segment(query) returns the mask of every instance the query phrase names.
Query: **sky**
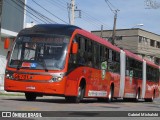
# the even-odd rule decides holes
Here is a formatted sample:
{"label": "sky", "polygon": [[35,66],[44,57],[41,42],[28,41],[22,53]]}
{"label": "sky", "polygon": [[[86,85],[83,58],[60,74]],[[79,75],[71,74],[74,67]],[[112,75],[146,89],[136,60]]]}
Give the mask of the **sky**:
{"label": "sky", "polygon": [[[160,7],[156,9],[150,8],[146,6],[146,1],[148,0],[109,0],[111,8],[114,10],[118,9],[119,10],[117,16],[117,20],[116,29],[121,29],[140,28],[160,35]],[[78,18],[78,12],[75,13],[77,17],[75,19],[75,25],[84,29],[88,31],[100,30],[102,24],[104,30],[109,30],[113,29],[113,26],[114,14],[110,9],[105,0],[75,0],[77,10],[81,10],[81,18]],[[64,24],[69,23],[68,13],[67,8],[67,3],[71,3],[71,0],[27,0],[27,5],[56,22],[56,23],[60,23]],[[26,22],[32,22],[32,21],[37,24],[40,24],[44,22],[40,21],[37,20],[37,21],[29,16],[27,16]],[[160,0],[151,0],[156,4],[160,6]],[[143,24],[143,26],[135,26],[138,24]],[[38,6],[35,2],[42,6],[42,7]],[[43,6],[46,10],[42,8]],[[61,19],[57,19],[57,17],[59,18]]]}

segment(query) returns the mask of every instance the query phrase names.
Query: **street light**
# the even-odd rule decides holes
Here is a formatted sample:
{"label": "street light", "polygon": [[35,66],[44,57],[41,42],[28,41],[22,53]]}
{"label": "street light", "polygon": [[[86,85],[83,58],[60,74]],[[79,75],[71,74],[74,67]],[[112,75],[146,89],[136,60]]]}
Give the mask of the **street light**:
{"label": "street light", "polygon": [[136,27],[137,26],[138,27],[139,25],[140,27],[145,25],[144,24],[137,24],[130,29],[132,29]]}

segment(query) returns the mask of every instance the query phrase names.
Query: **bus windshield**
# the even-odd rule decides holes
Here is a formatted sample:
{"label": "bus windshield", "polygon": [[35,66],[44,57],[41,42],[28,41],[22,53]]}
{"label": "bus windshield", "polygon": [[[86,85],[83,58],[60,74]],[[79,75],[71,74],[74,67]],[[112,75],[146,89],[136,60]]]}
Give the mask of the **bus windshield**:
{"label": "bus windshield", "polygon": [[9,66],[15,68],[19,69],[22,68],[26,69],[27,68],[32,69],[36,69],[55,70],[60,70],[64,68],[65,61],[70,37],[66,36],[59,35],[33,34],[31,35],[26,35],[18,36],[16,40],[15,44],[13,48],[9,62]]}

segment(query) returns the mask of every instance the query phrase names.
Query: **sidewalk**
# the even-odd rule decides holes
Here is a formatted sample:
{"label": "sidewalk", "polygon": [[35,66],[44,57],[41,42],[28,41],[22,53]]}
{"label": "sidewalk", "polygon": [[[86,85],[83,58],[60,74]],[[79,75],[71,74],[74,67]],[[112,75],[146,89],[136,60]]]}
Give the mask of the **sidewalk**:
{"label": "sidewalk", "polygon": [[1,95],[14,96],[24,96],[24,93],[16,92],[12,92],[0,91],[0,97]]}

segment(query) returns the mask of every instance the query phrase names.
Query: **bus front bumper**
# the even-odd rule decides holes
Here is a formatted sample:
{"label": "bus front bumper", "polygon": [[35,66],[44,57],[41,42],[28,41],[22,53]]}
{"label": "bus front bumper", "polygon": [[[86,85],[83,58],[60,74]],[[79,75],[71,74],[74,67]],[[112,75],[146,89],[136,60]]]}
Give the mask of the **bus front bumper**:
{"label": "bus front bumper", "polygon": [[5,79],[5,84],[4,89],[9,92],[31,92],[44,94],[48,94],[55,95],[53,94],[59,95],[57,94],[62,95],[64,95],[65,83],[65,78],[63,78],[63,80],[59,82],[39,82],[33,81],[35,82],[31,81],[33,82],[27,81],[28,82],[24,81],[19,81],[15,80]]}

